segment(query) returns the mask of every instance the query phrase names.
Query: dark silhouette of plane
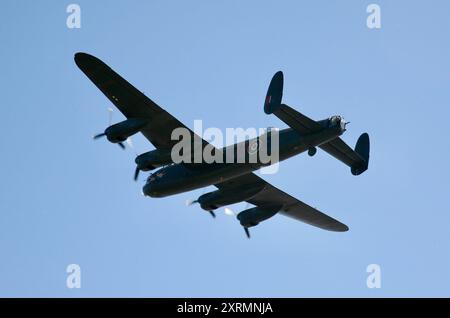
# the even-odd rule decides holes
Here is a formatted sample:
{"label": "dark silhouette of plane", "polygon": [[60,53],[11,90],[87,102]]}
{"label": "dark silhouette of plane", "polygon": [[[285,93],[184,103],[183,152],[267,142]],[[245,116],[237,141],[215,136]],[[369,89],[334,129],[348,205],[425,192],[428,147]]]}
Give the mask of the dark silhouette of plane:
{"label": "dark silhouette of plane", "polygon": [[[140,131],[157,149],[138,155],[135,161],[137,166],[135,172],[136,180],[140,171],[158,170],[149,176],[143,190],[144,194],[151,197],[163,197],[212,185],[219,189],[202,195],[194,202],[200,204],[201,208],[215,216],[213,210],[232,204],[245,201],[255,206],[239,213],[237,217],[249,238],[249,228],[279,213],[326,230],[343,232],[348,230],[347,226],[271,185],[252,172],[268,164],[262,162],[226,163],[186,162],[174,163],[170,152],[177,142],[170,137],[175,128],[185,128],[203,150],[206,146],[213,148],[213,152],[220,151],[222,157],[232,149],[239,149],[239,143],[219,150],[215,148],[192,131],[134,87],[99,59],[86,53],[76,53],[75,58],[76,64],[86,75],[125,116],[126,120],[108,127],[105,131],[93,138],[105,136],[110,142],[117,143],[124,149],[123,141]],[[283,81],[283,72],[277,72],[272,78],[265,99],[264,108],[265,114],[273,114],[291,127],[279,131],[278,155],[280,161],[306,151],[313,157],[318,147],[350,167],[352,175],[359,175],[368,169],[369,157],[369,136],[365,132],[359,138],[353,151],[339,136],[345,132],[347,122],[340,116],[333,116],[327,119],[315,121],[282,103]],[[252,139],[240,143],[248,150],[249,146],[260,141]],[[267,150],[273,145],[268,140]]]}

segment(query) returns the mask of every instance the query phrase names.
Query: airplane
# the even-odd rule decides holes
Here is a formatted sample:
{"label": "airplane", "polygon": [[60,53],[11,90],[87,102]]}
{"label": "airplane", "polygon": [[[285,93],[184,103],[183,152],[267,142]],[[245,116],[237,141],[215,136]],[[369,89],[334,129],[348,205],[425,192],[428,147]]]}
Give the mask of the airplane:
{"label": "airplane", "polygon": [[[255,206],[237,214],[237,219],[243,227],[248,238],[250,238],[249,228],[253,227],[277,214],[281,214],[325,230],[340,232],[349,231],[348,226],[280,190],[253,173],[267,164],[259,162],[253,163],[194,163],[185,162],[173,163],[171,149],[178,141],[170,139],[172,131],[177,128],[184,128],[204,147],[208,145],[215,148],[204,140],[133,86],[98,58],[88,54],[79,52],[75,54],[74,59],[77,66],[123,114],[128,119],[110,126],[95,138],[106,137],[110,142],[119,144],[123,149],[126,139],[139,132],[154,145],[155,149],[137,156],[135,160],[136,166],[134,177],[135,181],[140,171],[156,170],[149,175],[143,188],[144,195],[155,198],[168,196],[213,185],[218,189],[202,195],[194,202],[215,217],[214,211],[219,208],[244,201]],[[354,176],[359,175],[368,169],[370,148],[369,135],[365,133],[361,134],[353,150],[339,137],[346,131],[347,122],[339,115],[316,121],[309,118],[282,102],[284,76],[280,70],[273,77],[269,85],[264,103],[264,113],[274,115],[290,127],[279,131],[279,162],[304,152],[308,152],[309,156],[314,156],[318,147],[348,166]],[[236,149],[240,144],[235,144],[219,150],[224,154],[232,148]],[[247,148],[253,140],[245,140],[244,144]]]}

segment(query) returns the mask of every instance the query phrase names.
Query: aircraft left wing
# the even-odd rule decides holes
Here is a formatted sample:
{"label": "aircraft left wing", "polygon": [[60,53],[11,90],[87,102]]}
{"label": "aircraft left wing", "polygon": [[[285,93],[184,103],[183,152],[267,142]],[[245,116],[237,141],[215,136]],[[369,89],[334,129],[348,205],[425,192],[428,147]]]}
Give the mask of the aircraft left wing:
{"label": "aircraft left wing", "polygon": [[343,232],[348,231],[348,227],[344,224],[325,214],[273,186],[253,173],[250,173],[215,185],[217,188],[225,190],[235,189],[237,191],[253,186],[258,187],[264,187],[261,191],[251,198],[245,201],[257,206],[274,205],[278,205],[282,206],[280,213],[303,222],[322,229],[332,231]]}
{"label": "aircraft left wing", "polygon": [[192,135],[200,139],[203,145],[208,143],[203,140],[174,117],[155,103],[118,74],[107,65],[99,59],[91,55],[84,53],[76,53],[74,58],[77,65],[85,74],[104,94],[127,118],[139,118],[148,119],[149,123],[140,131],[156,148],[171,149],[179,140],[171,140],[171,135],[173,130],[180,127],[188,129]]}

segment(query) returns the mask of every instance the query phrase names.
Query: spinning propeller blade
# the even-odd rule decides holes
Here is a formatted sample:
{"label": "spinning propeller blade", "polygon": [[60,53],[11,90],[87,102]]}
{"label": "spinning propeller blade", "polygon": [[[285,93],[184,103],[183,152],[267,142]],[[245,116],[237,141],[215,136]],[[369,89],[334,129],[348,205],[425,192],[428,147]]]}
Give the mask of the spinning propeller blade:
{"label": "spinning propeller blade", "polygon": [[[196,203],[199,203],[198,200],[195,200],[189,199],[185,201],[185,205],[188,206],[190,206]],[[216,215],[214,211],[212,210],[207,210],[208,213],[214,218],[216,218]],[[204,188],[203,195],[205,191],[205,190]]]}
{"label": "spinning propeller blade", "polygon": [[[109,126],[111,126],[112,118],[113,109],[112,108],[108,108],[108,122]],[[104,132],[102,133],[100,133],[93,136],[94,141],[95,140],[100,138],[106,136],[106,133]],[[121,142],[119,142],[118,145],[123,149],[125,149],[125,145]]]}
{"label": "spinning propeller blade", "polygon": [[[227,207],[224,208],[224,213],[229,216],[236,216],[240,213],[236,213],[231,209]],[[250,239],[251,236],[250,235],[249,228],[247,227],[243,227],[247,237],[248,238]],[[250,204],[248,203],[247,203],[244,210],[248,209],[248,208]]]}
{"label": "spinning propeller blade", "polygon": [[193,204],[198,202],[195,200],[194,200],[189,199],[185,201],[185,205],[187,206],[191,206]]}
{"label": "spinning propeller blade", "polygon": [[140,170],[137,166],[134,173],[134,181],[137,181],[140,171]]}
{"label": "spinning propeller blade", "polygon": [[113,109],[110,107],[108,107],[108,123],[110,127],[112,123],[112,119]]}
{"label": "spinning propeller blade", "polygon": [[94,135],[93,138],[95,140],[102,137],[106,136],[106,134],[104,133],[99,133],[101,134]]}
{"label": "spinning propeller blade", "polygon": [[224,208],[224,213],[229,216],[236,216],[235,212],[231,209],[227,207]]}

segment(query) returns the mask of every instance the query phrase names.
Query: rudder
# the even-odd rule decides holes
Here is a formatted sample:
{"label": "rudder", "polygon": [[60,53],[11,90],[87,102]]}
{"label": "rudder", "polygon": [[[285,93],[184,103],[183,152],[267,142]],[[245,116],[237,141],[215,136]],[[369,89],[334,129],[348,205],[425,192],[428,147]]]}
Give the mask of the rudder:
{"label": "rudder", "polygon": [[281,104],[283,92],[283,73],[279,70],[273,77],[271,81],[265,98],[264,107],[264,112],[267,114],[271,114],[277,109],[278,109]]}
{"label": "rudder", "polygon": [[359,175],[368,169],[370,152],[370,141],[369,136],[367,133],[363,133],[358,139],[358,140],[355,147],[355,151],[361,158],[363,160],[362,163],[357,166],[353,167],[351,167],[351,171],[353,175]]}

